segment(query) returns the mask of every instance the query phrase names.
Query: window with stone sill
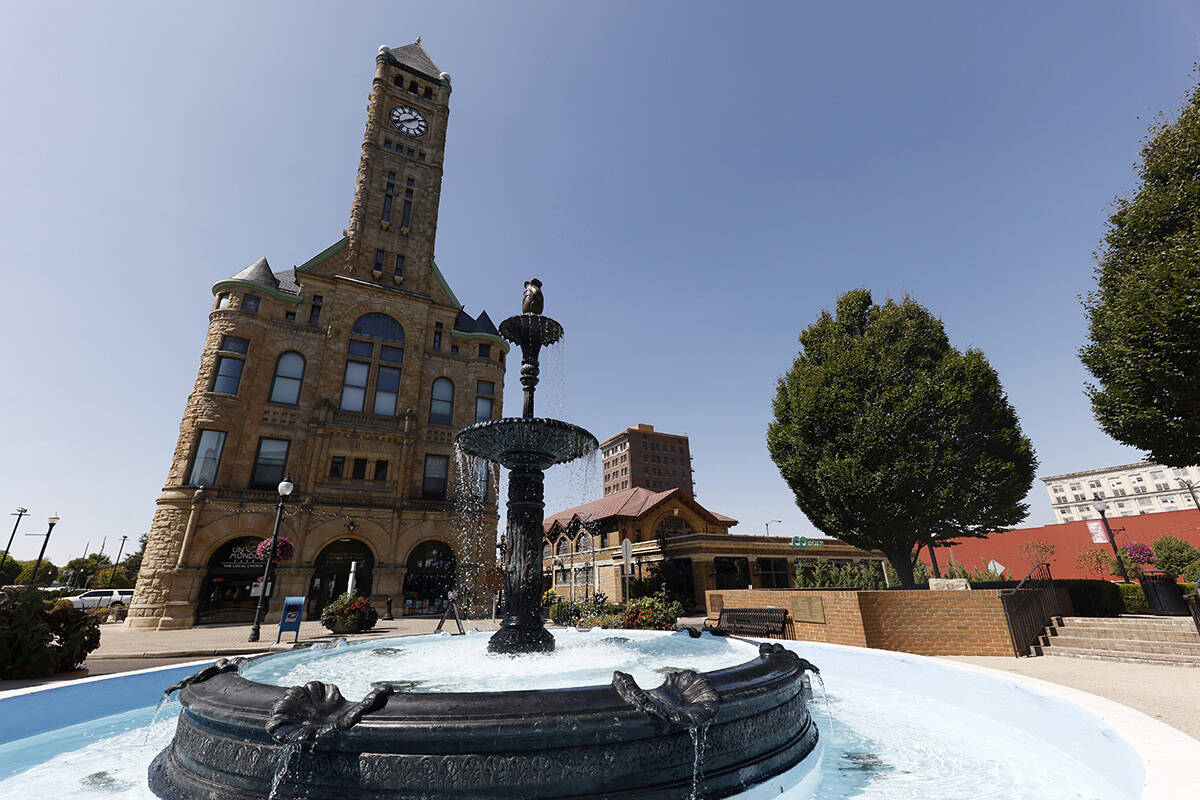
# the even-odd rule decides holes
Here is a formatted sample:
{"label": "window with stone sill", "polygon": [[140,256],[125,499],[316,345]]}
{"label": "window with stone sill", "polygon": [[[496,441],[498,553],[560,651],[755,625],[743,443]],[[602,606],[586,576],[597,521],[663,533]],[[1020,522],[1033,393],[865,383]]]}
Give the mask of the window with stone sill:
{"label": "window with stone sill", "polygon": [[454,390],[454,384],[450,379],[444,377],[434,380],[431,389],[431,400],[428,420],[430,424],[451,425],[453,416]]}
{"label": "window with stone sill", "polygon": [[224,445],[226,438],[226,432],[214,430],[201,430],[188,480],[187,485],[211,487],[215,485],[215,479],[219,468]]}
{"label": "window with stone sill", "polygon": [[444,455],[427,454],[425,458],[422,488],[422,498],[444,500],[446,496],[447,482],[449,463],[449,457]]}
{"label": "window with stone sill", "polygon": [[217,393],[236,395],[240,384],[240,379],[245,362],[241,359],[228,356],[220,356],[217,361],[214,380],[211,391]]}
{"label": "window with stone sill", "polygon": [[306,365],[306,361],[300,353],[293,351],[289,351],[280,355],[277,361],[274,375],[269,395],[269,402],[292,405],[298,404]]}
{"label": "window with stone sill", "polygon": [[224,309],[229,308],[231,302],[232,296],[230,293],[221,293],[217,295],[216,306],[219,309]]}
{"label": "window with stone sill", "polygon": [[260,438],[250,482],[251,488],[276,488],[284,478],[290,445],[290,440],[266,438]]}
{"label": "window with stone sill", "polygon": [[373,480],[379,482],[387,481],[388,468],[389,464],[387,460],[377,460],[374,465]]}
{"label": "window with stone sill", "polygon": [[343,477],[345,468],[345,457],[338,456],[336,457],[332,457],[329,475],[330,478],[339,479]]}
{"label": "window with stone sill", "polygon": [[355,458],[353,462],[351,478],[354,480],[364,480],[366,476],[367,463],[367,459],[363,458]]}
{"label": "window with stone sill", "polygon": [[260,305],[260,298],[255,295],[247,294],[243,296],[241,304],[241,309],[248,313],[255,314],[258,312]]}

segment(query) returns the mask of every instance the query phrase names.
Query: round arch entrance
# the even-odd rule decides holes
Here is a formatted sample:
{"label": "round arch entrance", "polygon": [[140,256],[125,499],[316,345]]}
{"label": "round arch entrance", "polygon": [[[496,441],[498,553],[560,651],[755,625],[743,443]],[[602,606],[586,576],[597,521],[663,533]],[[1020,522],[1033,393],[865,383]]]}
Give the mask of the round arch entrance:
{"label": "round arch entrance", "polygon": [[314,571],[306,603],[308,619],[319,619],[323,607],[347,590],[352,562],[355,566],[355,580],[356,594],[366,597],[372,593],[372,576],[375,560],[371,549],[361,540],[345,538],[329,544],[319,553],[314,562]]}
{"label": "round arch entrance", "polygon": [[409,556],[404,584],[404,614],[440,614],[445,608],[447,592],[454,588],[455,581],[456,559],[452,549],[442,541],[433,540],[420,543]]}
{"label": "round arch entrance", "polygon": [[259,536],[242,536],[225,543],[210,558],[206,575],[200,587],[197,605],[196,624],[207,624],[248,622],[253,620],[258,597],[252,591],[265,570],[265,564],[256,553],[256,548],[264,538]]}

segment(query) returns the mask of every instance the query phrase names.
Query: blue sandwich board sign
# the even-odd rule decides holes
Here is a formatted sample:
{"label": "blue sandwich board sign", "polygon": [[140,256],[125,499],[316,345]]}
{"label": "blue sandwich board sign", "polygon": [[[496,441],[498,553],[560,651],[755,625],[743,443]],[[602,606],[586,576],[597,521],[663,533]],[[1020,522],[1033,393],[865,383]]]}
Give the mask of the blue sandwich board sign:
{"label": "blue sandwich board sign", "polygon": [[298,642],[298,637],[303,616],[303,610],[305,602],[305,598],[301,596],[285,598],[276,643],[280,642],[282,635],[285,631],[295,631],[294,643]]}

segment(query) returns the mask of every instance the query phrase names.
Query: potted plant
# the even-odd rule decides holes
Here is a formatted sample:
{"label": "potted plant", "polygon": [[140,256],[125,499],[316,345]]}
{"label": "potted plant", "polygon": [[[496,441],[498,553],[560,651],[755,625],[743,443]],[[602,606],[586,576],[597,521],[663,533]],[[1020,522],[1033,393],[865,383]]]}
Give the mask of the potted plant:
{"label": "potted plant", "polygon": [[321,614],[321,624],[335,634],[357,633],[369,630],[374,627],[378,619],[378,612],[368,599],[346,592],[324,607]]}

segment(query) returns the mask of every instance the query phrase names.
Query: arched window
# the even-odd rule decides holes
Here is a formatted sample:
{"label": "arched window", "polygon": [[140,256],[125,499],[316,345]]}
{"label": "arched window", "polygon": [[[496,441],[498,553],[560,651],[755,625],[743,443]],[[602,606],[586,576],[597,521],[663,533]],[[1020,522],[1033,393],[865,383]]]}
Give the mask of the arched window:
{"label": "arched window", "polygon": [[560,556],[569,554],[570,550],[570,540],[565,536],[564,536],[558,540],[555,550],[555,554]]}
{"label": "arched window", "polygon": [[452,421],[454,397],[454,386],[451,380],[443,377],[435,380],[432,385],[429,418],[430,424],[450,425]]}
{"label": "arched window", "polygon": [[[358,318],[352,328],[352,335],[348,347],[349,358],[346,363],[340,407],[344,411],[362,412],[368,409],[374,414],[392,416],[396,415],[404,348],[404,332],[399,322],[385,313],[368,313]],[[373,398],[368,406],[373,383]],[[381,340],[379,343],[367,339]]]}
{"label": "arched window", "polygon": [[588,552],[592,549],[591,536],[585,532],[581,532],[577,537],[575,541],[575,551],[578,553],[584,553]]}
{"label": "arched window", "polygon": [[282,353],[277,360],[274,377],[269,396],[269,402],[296,405],[299,400],[300,392],[306,364],[306,360],[300,353],[293,351]]}
{"label": "arched window", "polygon": [[368,313],[357,319],[352,328],[352,334],[402,343],[405,341],[403,329],[399,322],[387,314],[381,313]]}

